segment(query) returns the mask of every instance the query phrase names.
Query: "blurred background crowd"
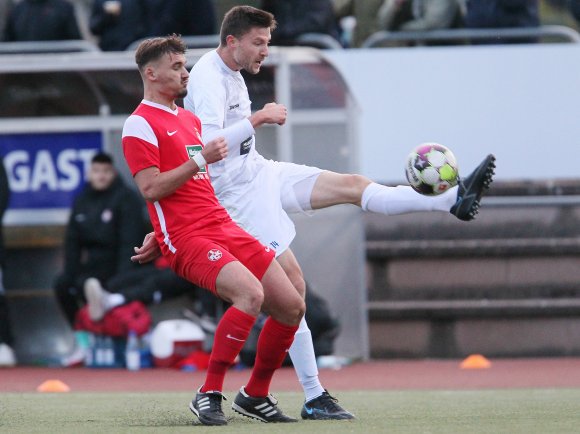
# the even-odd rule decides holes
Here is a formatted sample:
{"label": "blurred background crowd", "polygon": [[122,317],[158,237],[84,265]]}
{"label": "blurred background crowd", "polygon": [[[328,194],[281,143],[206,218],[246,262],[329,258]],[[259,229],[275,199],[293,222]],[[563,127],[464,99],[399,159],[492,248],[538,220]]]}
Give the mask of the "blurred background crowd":
{"label": "blurred background crowd", "polygon": [[378,31],[424,31],[453,28],[484,28],[527,27],[557,24],[578,29],[580,17],[580,0],[306,0],[264,0],[244,1],[222,0],[0,0],[0,41],[13,41],[85,40],[95,44],[105,51],[125,50],[134,42],[146,37],[174,33],[186,36],[213,35],[219,33],[218,23],[229,8],[239,4],[247,4],[265,9],[275,14],[279,25],[273,37],[275,45],[293,45],[302,34],[315,33],[328,35],[344,47],[359,48],[369,36]]}

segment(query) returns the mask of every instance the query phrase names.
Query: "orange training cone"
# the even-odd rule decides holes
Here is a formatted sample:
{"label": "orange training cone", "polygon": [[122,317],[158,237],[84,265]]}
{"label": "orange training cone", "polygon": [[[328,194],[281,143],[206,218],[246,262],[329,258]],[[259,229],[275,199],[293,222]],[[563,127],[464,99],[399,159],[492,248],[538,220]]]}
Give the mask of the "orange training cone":
{"label": "orange training cone", "polygon": [[486,358],[482,355],[478,354],[474,354],[469,356],[461,362],[460,367],[462,369],[487,369],[491,367],[491,362]]}
{"label": "orange training cone", "polygon": [[38,392],[70,392],[70,387],[60,380],[53,379],[51,380],[46,380],[36,388]]}

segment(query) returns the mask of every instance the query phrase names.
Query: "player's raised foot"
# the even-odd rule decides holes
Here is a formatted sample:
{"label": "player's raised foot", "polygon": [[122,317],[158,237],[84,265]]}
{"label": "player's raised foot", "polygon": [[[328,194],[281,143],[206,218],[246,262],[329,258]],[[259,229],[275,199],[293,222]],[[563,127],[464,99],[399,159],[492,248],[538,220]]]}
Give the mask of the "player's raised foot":
{"label": "player's raised foot", "polygon": [[83,289],[85,297],[87,301],[89,317],[94,321],[100,321],[104,316],[107,311],[106,298],[110,293],[103,289],[98,279],[92,277],[85,280]]}
{"label": "player's raised foot", "polygon": [[354,415],[341,407],[338,403],[337,399],[333,397],[325,390],[322,395],[307,402],[302,406],[301,415],[302,419],[313,420],[346,420],[355,419]]}
{"label": "player's raised foot", "polygon": [[195,414],[203,425],[210,425],[214,426],[223,425],[227,425],[227,420],[222,410],[222,400],[226,400],[225,396],[220,391],[215,391],[201,392],[199,388],[196,396],[189,405],[190,410]]}
{"label": "player's raised foot", "polygon": [[457,202],[451,207],[450,212],[459,219],[466,221],[473,220],[478,212],[481,198],[485,190],[488,189],[493,179],[495,164],[495,155],[489,154],[471,174],[464,178],[459,178]]}
{"label": "player's raised foot", "polygon": [[272,395],[262,398],[258,398],[249,396],[242,387],[236,397],[232,405],[233,410],[245,416],[259,420],[268,423],[282,423],[297,422],[296,419],[286,416],[277,406],[278,402]]}

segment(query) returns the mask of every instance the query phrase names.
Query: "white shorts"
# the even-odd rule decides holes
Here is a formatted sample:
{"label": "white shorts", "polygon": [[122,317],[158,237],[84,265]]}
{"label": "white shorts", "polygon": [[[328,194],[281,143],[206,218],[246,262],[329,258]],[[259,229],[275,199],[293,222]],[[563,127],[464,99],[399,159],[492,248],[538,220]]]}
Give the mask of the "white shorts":
{"label": "white shorts", "polygon": [[289,247],[296,233],[294,224],[287,213],[307,213],[312,210],[310,203],[311,194],[315,182],[322,169],[314,167],[270,160],[263,160],[263,165],[250,182],[232,185],[216,193],[220,202],[228,211],[233,220],[237,222],[240,226],[264,244],[273,248],[278,256]]}

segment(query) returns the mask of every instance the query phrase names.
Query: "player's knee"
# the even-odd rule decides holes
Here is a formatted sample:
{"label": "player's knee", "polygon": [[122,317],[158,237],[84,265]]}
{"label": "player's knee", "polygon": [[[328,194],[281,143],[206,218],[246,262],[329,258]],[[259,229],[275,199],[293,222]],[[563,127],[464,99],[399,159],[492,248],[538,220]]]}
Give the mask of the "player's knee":
{"label": "player's knee", "polygon": [[305,301],[301,298],[297,298],[290,304],[289,304],[284,314],[284,318],[283,322],[287,323],[289,325],[298,325],[305,313],[306,309]]}
{"label": "player's knee", "polygon": [[260,312],[264,301],[264,295],[261,286],[259,287],[255,287],[250,289],[244,293],[244,297],[247,304],[252,310],[256,312]]}
{"label": "player's knee", "polygon": [[367,177],[357,174],[347,174],[343,176],[343,190],[347,193],[348,201],[352,203],[357,204],[360,200],[363,192],[365,188],[369,185],[371,181]]}
{"label": "player's knee", "polygon": [[264,300],[263,291],[261,285],[248,285],[250,286],[240,287],[230,297],[232,304],[241,310],[251,315],[256,316],[260,313]]}

